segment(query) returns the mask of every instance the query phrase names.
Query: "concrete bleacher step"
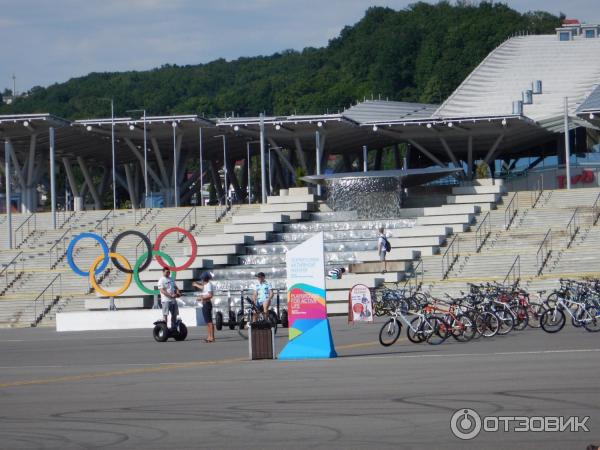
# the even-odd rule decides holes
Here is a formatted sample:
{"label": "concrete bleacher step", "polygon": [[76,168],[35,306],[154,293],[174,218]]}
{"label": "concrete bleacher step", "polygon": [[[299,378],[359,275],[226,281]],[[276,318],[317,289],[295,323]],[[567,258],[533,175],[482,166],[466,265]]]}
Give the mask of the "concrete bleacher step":
{"label": "concrete bleacher step", "polygon": [[416,225],[441,225],[446,224],[452,226],[462,224],[471,224],[475,217],[475,214],[454,214],[450,215],[421,217],[416,218]]}
{"label": "concrete bleacher step", "polygon": [[278,232],[282,230],[282,225],[278,223],[254,223],[250,224],[239,224],[237,225],[233,224],[225,225],[224,229],[224,233],[229,234],[244,234],[261,233]]}
{"label": "concrete bleacher step", "polygon": [[261,205],[260,210],[261,213],[276,213],[299,212],[311,212],[317,209],[315,203],[291,203],[269,204]]}
{"label": "concrete bleacher step", "polygon": [[501,198],[500,194],[473,194],[469,195],[451,195],[447,196],[447,202],[450,204],[472,204],[491,203],[495,203]]}
{"label": "concrete bleacher step", "polygon": [[446,239],[444,236],[438,235],[433,236],[409,237],[401,238],[403,237],[392,237],[387,239],[392,247],[392,251],[396,248],[414,247],[437,246],[442,245]]}
{"label": "concrete bleacher step", "polygon": [[505,192],[504,186],[500,185],[493,185],[489,186],[470,186],[452,187],[452,195],[468,195],[491,194],[501,194]]}
{"label": "concrete bleacher step", "polygon": [[[391,252],[386,255],[386,261],[411,261],[416,258],[420,257],[420,252],[415,250],[412,248],[393,248]],[[374,251],[357,251],[353,253],[357,261],[364,262],[379,262],[380,258],[378,253],[375,249]]]}
{"label": "concrete bleacher step", "polygon": [[[124,309],[131,309],[152,308],[154,300],[151,296],[146,296],[144,297],[116,297],[114,300],[114,305],[117,310]],[[85,299],[85,303],[84,305],[86,310],[108,310],[110,307],[110,298],[96,298],[94,299]]]}
{"label": "concrete bleacher step", "polygon": [[311,203],[315,201],[315,197],[314,194],[306,194],[302,195],[298,195],[278,196],[267,196],[267,204],[279,204],[302,203]]}
{"label": "concrete bleacher step", "polygon": [[385,282],[383,275],[379,274],[378,275],[368,274],[347,274],[342,279],[334,280],[326,279],[326,290],[331,290],[350,289],[357,284],[363,284],[368,287],[373,288],[381,286]]}
{"label": "concrete bleacher step", "polygon": [[[349,272],[356,274],[365,273],[380,273],[384,270],[384,266],[383,262],[376,261],[378,262],[355,263],[350,265]],[[387,271],[392,272],[403,272],[409,270],[412,265],[412,261],[408,260],[401,261],[387,261]]]}
{"label": "concrete bleacher step", "polygon": [[277,223],[286,223],[290,221],[290,214],[270,213],[263,213],[259,214],[234,216],[232,216],[232,225],[247,224]]}

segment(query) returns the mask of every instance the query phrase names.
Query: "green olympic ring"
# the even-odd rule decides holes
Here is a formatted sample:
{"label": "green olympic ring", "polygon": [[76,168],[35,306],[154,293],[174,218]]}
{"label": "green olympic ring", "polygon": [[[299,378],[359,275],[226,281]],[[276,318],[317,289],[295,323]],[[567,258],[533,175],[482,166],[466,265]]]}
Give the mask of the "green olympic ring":
{"label": "green olympic ring", "polygon": [[[144,261],[145,262],[148,256],[148,252],[144,252],[137,260],[134,266],[133,273],[133,277],[136,284],[142,291],[148,294],[153,295],[159,295],[161,291],[150,289],[143,285],[140,279],[138,270]],[[152,250],[152,256],[159,256],[165,259],[170,266],[174,266],[174,262],[170,256],[161,251],[157,250]],[[171,278],[174,282],[176,278],[176,272],[171,270]]]}

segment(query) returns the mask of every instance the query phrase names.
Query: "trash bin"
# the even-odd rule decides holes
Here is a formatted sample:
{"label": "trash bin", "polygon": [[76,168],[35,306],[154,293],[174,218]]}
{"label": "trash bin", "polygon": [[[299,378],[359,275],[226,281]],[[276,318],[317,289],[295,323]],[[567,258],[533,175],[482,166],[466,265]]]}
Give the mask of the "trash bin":
{"label": "trash bin", "polygon": [[275,359],[274,344],[274,334],[270,322],[254,322],[250,324],[249,331],[249,346],[250,360],[269,359]]}

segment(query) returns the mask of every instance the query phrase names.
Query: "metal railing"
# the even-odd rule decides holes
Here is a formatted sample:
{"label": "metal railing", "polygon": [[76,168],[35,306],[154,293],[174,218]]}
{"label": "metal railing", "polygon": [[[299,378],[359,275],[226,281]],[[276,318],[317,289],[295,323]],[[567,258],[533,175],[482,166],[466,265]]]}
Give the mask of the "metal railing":
{"label": "metal railing", "polygon": [[[62,281],[61,274],[57,274],[52,280],[34,300],[34,321],[30,326],[36,326],[50,309],[58,300],[62,294]],[[41,301],[41,307],[37,305]],[[57,281],[58,279],[58,286],[55,286]],[[40,312],[38,315],[38,309]]]}
{"label": "metal railing", "polygon": [[[23,252],[21,251],[10,261],[7,263],[3,263],[2,266],[3,267],[0,271],[0,278],[4,276],[5,282],[5,289],[7,289],[10,283],[11,283],[17,278],[19,273],[24,271],[24,260],[22,257],[20,261],[16,261],[23,255]],[[9,282],[9,275],[11,272],[8,268],[12,267],[12,277]],[[21,270],[18,272],[17,268],[19,262],[21,263]]]}
{"label": "metal railing", "polygon": [[532,208],[536,207],[543,193],[543,175],[544,174],[540,175],[534,187],[534,190],[531,191],[532,203]]}
{"label": "metal railing", "polygon": [[[157,227],[155,223],[145,234],[151,242],[155,242],[158,234]],[[136,260],[137,262],[138,257],[147,251],[143,240],[141,240],[136,246],[135,250],[135,254]],[[152,239],[151,235],[154,231],[154,239]],[[142,247],[142,249],[140,252],[140,247]]]}
{"label": "metal railing", "polygon": [[37,228],[37,222],[36,213],[32,213],[14,232],[14,244],[15,248],[19,248],[31,235]]}
{"label": "metal railing", "polygon": [[54,269],[66,254],[68,246],[66,243],[68,240],[68,236],[71,232],[71,228],[69,228],[56,240],[52,247],[48,250],[49,260],[49,268]]}
{"label": "metal railing", "polygon": [[[177,227],[182,228],[188,231],[192,231],[196,227],[197,221],[197,213],[196,206],[192,206],[180,221],[178,222]],[[180,242],[182,242],[184,238],[181,238]]]}
{"label": "metal railing", "polygon": [[403,286],[403,289],[409,292],[418,292],[421,288],[423,284],[424,272],[424,264],[422,259],[419,259],[416,265],[412,269],[408,275],[406,280]]}
{"label": "metal railing", "polygon": [[552,254],[552,242],[551,227],[547,232],[543,240],[538,248],[536,255],[537,275],[541,275],[550,258]]}
{"label": "metal railing", "polygon": [[506,282],[511,279],[511,286],[516,287],[520,280],[521,274],[520,255],[517,255],[512,265],[504,279],[502,284],[506,286]]}
{"label": "metal railing", "polygon": [[227,213],[231,210],[232,204],[226,201],[224,205],[219,205],[215,206],[215,222],[219,223],[227,214]]}
{"label": "metal railing", "polygon": [[57,226],[61,229],[75,217],[76,213],[76,211],[72,211],[64,209],[65,210],[58,211],[57,214]]}
{"label": "metal railing", "polygon": [[487,240],[491,234],[491,229],[490,212],[488,211],[479,225],[476,230],[475,235],[475,249],[478,254]]}
{"label": "metal railing", "polygon": [[152,209],[150,208],[144,208],[140,209],[135,209],[133,210],[134,218],[134,225],[137,226],[144,220],[145,220],[147,216],[151,213]]}
{"label": "metal railing", "polygon": [[518,212],[518,192],[515,192],[512,198],[508,204],[505,210],[504,215],[504,221],[505,225],[504,226],[505,230],[509,230]]}
{"label": "metal railing", "polygon": [[451,241],[443,255],[441,263],[442,265],[442,279],[446,279],[459,257],[460,250],[459,245],[460,239],[457,233]]}
{"label": "metal railing", "polygon": [[595,226],[600,218],[600,193],[599,193],[592,207],[594,215],[593,225]]}
{"label": "metal railing", "polygon": [[110,210],[103,218],[98,221],[95,227],[95,231],[101,236],[105,239],[110,232],[114,227],[114,210]]}
{"label": "metal railing", "polygon": [[571,246],[576,236],[580,229],[579,220],[579,212],[577,207],[575,210],[571,218],[566,227],[567,237],[567,250]]}

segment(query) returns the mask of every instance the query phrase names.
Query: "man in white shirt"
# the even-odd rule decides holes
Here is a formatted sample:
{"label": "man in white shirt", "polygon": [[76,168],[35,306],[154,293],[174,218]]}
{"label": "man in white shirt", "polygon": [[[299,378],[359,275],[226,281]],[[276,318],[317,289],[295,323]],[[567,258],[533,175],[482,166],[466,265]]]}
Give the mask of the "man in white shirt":
{"label": "man in white shirt", "polygon": [[166,323],[167,321],[170,307],[174,308],[173,309],[171,320],[172,322],[171,326],[173,326],[179,313],[178,309],[177,298],[181,296],[181,294],[174,281],[170,277],[170,270],[167,268],[163,268],[161,277],[158,282],[158,288],[160,291],[162,307],[162,312]]}
{"label": "man in white shirt", "polygon": [[212,277],[209,272],[204,272],[201,277],[202,283],[192,282],[193,286],[199,289],[202,289],[202,293],[197,297],[197,300],[202,302],[202,311],[203,317],[207,326],[207,337],[204,342],[211,343],[215,341],[214,328],[212,317],[212,300],[214,293],[214,284],[210,281]]}

